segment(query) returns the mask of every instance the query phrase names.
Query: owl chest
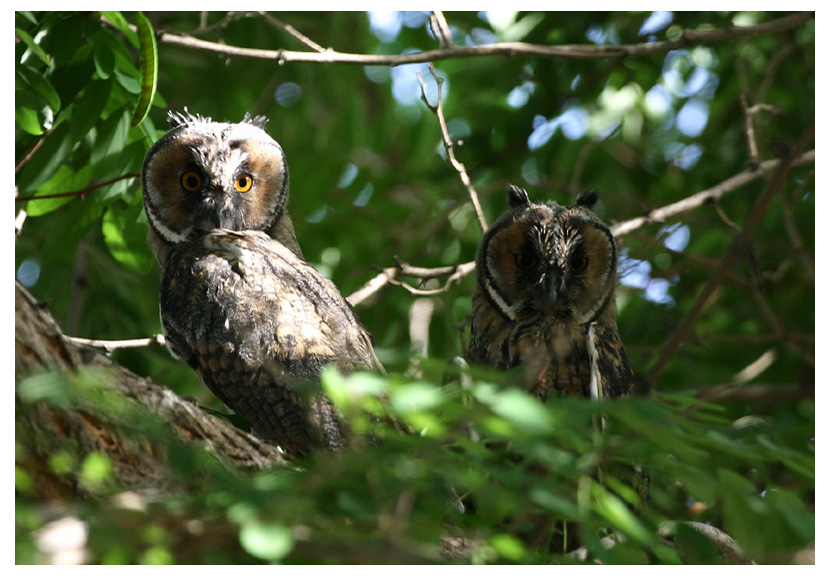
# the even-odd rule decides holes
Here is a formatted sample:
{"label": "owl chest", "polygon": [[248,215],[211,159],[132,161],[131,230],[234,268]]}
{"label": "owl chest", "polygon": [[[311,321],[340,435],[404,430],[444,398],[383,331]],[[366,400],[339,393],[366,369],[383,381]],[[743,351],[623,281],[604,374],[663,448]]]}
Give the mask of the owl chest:
{"label": "owl chest", "polygon": [[590,362],[586,338],[587,332],[582,326],[549,320],[537,322],[527,330],[517,326],[514,336],[514,348],[528,391],[543,399],[549,396],[575,395],[588,396],[590,381]]}
{"label": "owl chest", "polygon": [[480,295],[475,299],[468,356],[469,360],[504,370],[516,370],[521,380],[519,385],[541,398],[560,395],[589,395],[591,371],[587,342],[587,328],[572,322],[562,322],[544,314],[532,314],[517,321],[512,321],[490,307],[486,299]]}

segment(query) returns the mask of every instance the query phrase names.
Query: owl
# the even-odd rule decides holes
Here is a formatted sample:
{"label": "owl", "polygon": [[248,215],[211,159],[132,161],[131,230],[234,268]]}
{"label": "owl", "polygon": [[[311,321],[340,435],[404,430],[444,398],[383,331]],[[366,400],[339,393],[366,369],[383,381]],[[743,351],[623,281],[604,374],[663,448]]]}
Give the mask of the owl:
{"label": "owl", "polygon": [[216,229],[264,231],[302,257],[291,220],[286,208],[289,190],[289,170],[282,147],[264,130],[268,119],[261,116],[253,118],[246,116],[241,123],[220,123],[200,116],[170,112],[167,118],[172,129],[154,145],[147,154],[142,171],[142,182],[145,210],[150,226],[149,241],[161,266],[170,247],[201,233]]}
{"label": "owl", "polygon": [[348,431],[318,384],[322,368],[330,363],[344,372],[382,369],[373,351],[371,336],[335,285],[304,260],[285,209],[290,183],[283,149],[264,131],[264,120],[247,118],[240,123],[220,123],[192,115],[170,115],[172,129],[149,150],[142,171],[144,201],[150,227],[150,240],[162,268],[160,309],[163,331],[172,354],[188,363],[208,388],[232,410],[246,419],[256,434],[284,448],[290,454],[305,455],[317,449],[339,449],[347,443]]}
{"label": "owl", "polygon": [[521,386],[543,400],[551,396],[572,395],[595,398],[625,396],[630,394],[633,386],[633,372],[617,329],[615,295],[617,264],[616,244],[611,232],[591,210],[598,199],[595,192],[582,193],[573,206],[531,202],[525,190],[510,185],[508,192],[508,209],[485,233],[478,248],[476,262],[477,283],[472,298],[471,333],[466,360],[503,370],[517,369]]}

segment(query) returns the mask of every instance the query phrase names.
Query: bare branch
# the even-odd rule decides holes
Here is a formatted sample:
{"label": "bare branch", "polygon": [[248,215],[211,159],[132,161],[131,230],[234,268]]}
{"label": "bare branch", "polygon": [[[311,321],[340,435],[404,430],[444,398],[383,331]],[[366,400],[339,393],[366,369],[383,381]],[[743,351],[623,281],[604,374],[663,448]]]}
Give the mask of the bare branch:
{"label": "bare branch", "polygon": [[[370,280],[361,288],[346,298],[354,307],[359,305],[388,284],[399,285],[416,295],[432,295],[447,291],[452,283],[461,279],[473,271],[476,263],[471,261],[459,265],[434,268],[425,268],[412,266],[399,262],[396,266],[383,269],[379,274]],[[447,278],[443,288],[429,291],[425,290],[419,290],[397,280],[398,275],[407,276],[424,280],[440,278]]]}
{"label": "bare branch", "polygon": [[747,170],[729,178],[713,187],[695,194],[679,201],[651,211],[646,215],[613,225],[610,229],[615,236],[622,236],[630,233],[650,223],[662,222],[669,218],[711,202],[755,179],[765,175],[778,169],[784,164],[791,166],[800,166],[808,163],[815,162],[815,150],[811,150],[798,155],[792,160],[770,160],[760,163],[756,170]]}
{"label": "bare branch", "polygon": [[[688,336],[697,318],[722,281],[737,256],[740,246],[745,245],[766,212],[773,199],[783,187],[786,176],[793,165],[793,159],[776,160],[775,170],[767,185],[765,192],[756,204],[741,232],[736,235],[719,266],[715,271],[682,323],[664,347],[659,356],[647,373],[648,380],[653,384],[668,362]],[[804,132],[792,152],[796,159],[803,158],[803,150],[813,142],[815,126],[812,125]]]}
{"label": "bare branch", "polygon": [[430,26],[433,34],[438,41],[441,48],[450,48],[454,46],[450,30],[447,21],[442,12],[438,11],[433,11],[430,18]]}
{"label": "bare branch", "polygon": [[429,69],[437,85],[437,101],[435,105],[431,104],[427,96],[427,88],[419,71],[417,75],[421,90],[422,99],[430,110],[435,114],[438,119],[442,135],[442,140],[450,163],[459,175],[463,184],[467,190],[482,232],[486,231],[488,227],[478,198],[478,194],[473,185],[464,165],[457,159],[454,153],[454,144],[450,137],[445,117],[443,113],[443,99],[442,95],[443,79],[437,75],[434,66],[430,64]]}
{"label": "bare branch", "polygon": [[746,126],[745,124],[747,142],[750,156],[749,165],[753,168],[758,165],[759,159],[758,149],[755,135],[753,115],[749,108],[745,94],[740,94],[740,100],[745,113]]}
{"label": "bare branch", "polygon": [[148,338],[144,338],[124,340],[111,340],[89,339],[78,337],[63,335],[63,339],[76,345],[87,346],[95,348],[103,348],[108,355],[113,351],[118,349],[137,348],[160,346],[165,346],[166,342],[163,334],[157,334]]}
{"label": "bare branch", "polygon": [[135,173],[127,173],[107,181],[92,185],[80,190],[68,192],[20,197],[16,196],[14,201],[18,202],[56,198],[78,196],[83,197],[88,193],[113,184],[121,180],[133,178],[139,178],[141,174]]}
{"label": "bare branch", "polygon": [[15,166],[15,174],[20,171],[25,164],[29,161],[34,154],[44,143],[46,139],[46,136],[41,137]]}
{"label": "bare branch", "polygon": [[804,399],[815,397],[815,390],[806,388],[798,384],[756,384],[739,386],[732,384],[726,384],[703,390],[696,396],[711,403],[722,403],[728,401],[732,401],[749,404],[779,405],[788,402],[797,402]]}
{"label": "bare branch", "polygon": [[450,59],[492,56],[533,56],[545,58],[576,59],[623,59],[662,54],[692,45],[726,41],[738,38],[757,36],[776,33],[791,29],[815,18],[814,12],[799,12],[753,26],[730,26],[718,29],[700,30],[684,30],[677,40],[614,46],[579,45],[561,45],[557,46],[537,45],[520,42],[507,42],[473,46],[453,46],[417,53],[393,55],[341,53],[330,49],[320,52],[303,52],[283,50],[267,50],[236,47],[168,33],[160,33],[159,42],[235,56],[277,61],[280,64],[295,62],[330,64],[399,66],[406,64],[433,62]]}
{"label": "bare branch", "polygon": [[267,22],[275,27],[284,31],[292,36],[310,48],[318,52],[322,53],[327,50],[295,29],[292,25],[286,24],[264,11],[260,11],[259,13],[265,20]]}
{"label": "bare branch", "polygon": [[[807,272],[813,284],[815,284],[815,268],[813,260],[806,247],[802,239],[793,215],[792,199],[787,195],[782,196],[782,212],[785,229],[795,250],[796,255],[798,256]],[[804,187],[809,183],[813,183],[813,177],[805,180],[802,184],[796,191],[801,197]]]}

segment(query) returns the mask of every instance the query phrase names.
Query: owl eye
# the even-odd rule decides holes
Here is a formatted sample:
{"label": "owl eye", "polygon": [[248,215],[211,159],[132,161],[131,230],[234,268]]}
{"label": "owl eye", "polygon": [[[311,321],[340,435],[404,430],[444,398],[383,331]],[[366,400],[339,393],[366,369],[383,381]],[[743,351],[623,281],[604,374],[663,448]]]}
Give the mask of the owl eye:
{"label": "owl eye", "polygon": [[253,178],[251,174],[247,173],[243,173],[236,178],[234,182],[234,186],[235,190],[239,192],[244,193],[248,192],[252,188],[253,182]]}
{"label": "owl eye", "polygon": [[180,181],[183,188],[188,191],[193,192],[197,191],[201,187],[202,183],[202,179],[200,175],[193,171],[189,171],[184,173],[181,177]]}
{"label": "owl eye", "polygon": [[585,270],[588,266],[588,258],[583,256],[575,256],[570,260],[569,265],[572,271],[576,272],[580,272]]}
{"label": "owl eye", "polygon": [[537,261],[535,256],[531,254],[525,253],[520,253],[515,255],[515,260],[516,264],[520,269],[524,270],[528,270],[532,268],[536,265]]}

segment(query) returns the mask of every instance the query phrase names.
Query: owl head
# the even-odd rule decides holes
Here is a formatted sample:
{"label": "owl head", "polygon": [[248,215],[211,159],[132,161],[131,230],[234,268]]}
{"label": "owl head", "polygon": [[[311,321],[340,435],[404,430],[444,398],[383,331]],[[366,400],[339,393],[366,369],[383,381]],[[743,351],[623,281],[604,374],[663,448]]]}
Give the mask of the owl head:
{"label": "owl head", "polygon": [[479,285],[493,305],[511,321],[538,316],[550,317],[561,323],[589,324],[612,305],[616,281],[617,253],[613,235],[592,211],[598,197],[595,191],[582,193],[573,206],[562,206],[554,202],[540,203],[531,202],[526,191],[511,185],[508,191],[508,209],[488,230],[480,243],[476,265]]}
{"label": "owl head", "polygon": [[279,224],[285,212],[289,188],[289,173],[282,147],[263,130],[267,121],[264,117],[246,117],[239,123],[214,122],[210,118],[170,112],[168,118],[171,128],[148,152],[142,170],[142,182],[145,209],[152,231],[160,243],[169,245],[186,241],[195,235],[216,229],[270,231]]}

